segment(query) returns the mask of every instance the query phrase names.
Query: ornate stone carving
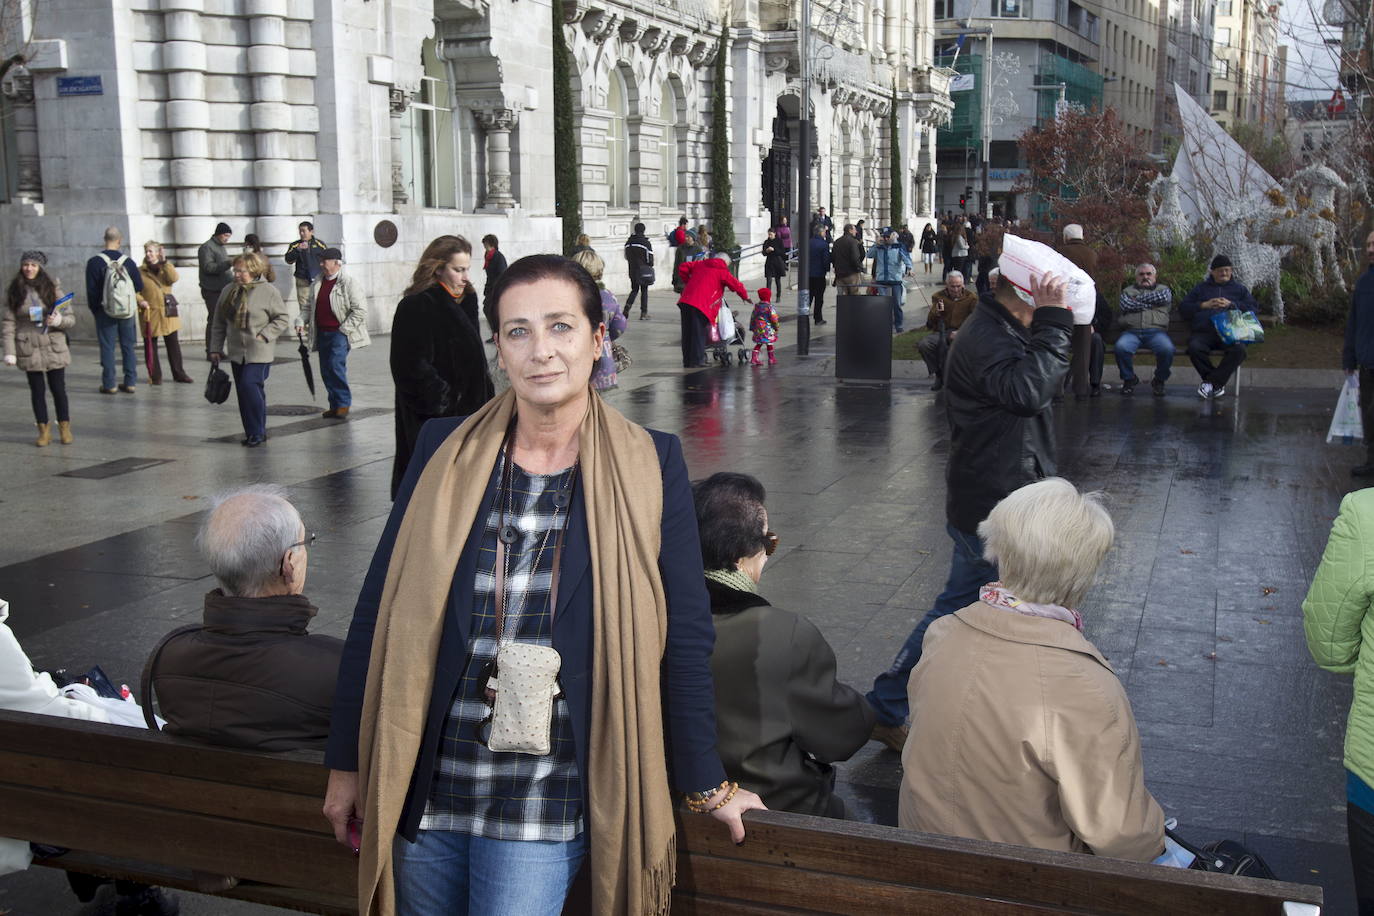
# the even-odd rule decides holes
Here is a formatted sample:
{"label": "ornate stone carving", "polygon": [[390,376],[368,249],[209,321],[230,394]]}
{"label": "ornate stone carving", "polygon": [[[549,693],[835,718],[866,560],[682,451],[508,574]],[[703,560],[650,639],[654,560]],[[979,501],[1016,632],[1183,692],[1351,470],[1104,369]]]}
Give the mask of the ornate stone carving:
{"label": "ornate stone carving", "polygon": [[646,24],[639,20],[626,18],[621,21],[618,28],[618,34],[622,40],[631,43],[637,43],[646,31]]}
{"label": "ornate stone carving", "polygon": [[392,115],[400,115],[404,113],[409,106],[409,95],[402,89],[393,87],[389,91],[389,108]]}
{"label": "ornate stone carving", "polygon": [[505,210],[513,208],[516,204],[513,194],[510,154],[510,132],[516,127],[518,115],[516,111],[502,106],[483,109],[474,109],[474,114],[485,135],[487,156],[486,192],[482,209],[491,210]]}
{"label": "ornate stone carving", "polygon": [[769,74],[780,71],[786,71],[791,70],[795,59],[792,54],[784,53],[769,53],[764,56],[764,64],[765,74]]}
{"label": "ornate stone carving", "polygon": [[485,131],[511,131],[515,126],[517,117],[516,112],[508,108],[496,108],[498,109],[475,110],[474,113],[479,124]]}
{"label": "ornate stone carving", "polygon": [[620,15],[607,9],[589,10],[582,22],[582,26],[585,33],[592,42],[599,45],[604,43],[615,31]]}
{"label": "ornate stone carving", "polygon": [[714,59],[716,48],[716,42],[711,40],[696,39],[686,54],[688,62],[694,67],[700,67],[710,64]]}
{"label": "ornate stone carving", "polygon": [[668,48],[673,39],[672,34],[666,29],[656,26],[652,26],[647,29],[639,41],[640,49],[651,58],[657,57]]}

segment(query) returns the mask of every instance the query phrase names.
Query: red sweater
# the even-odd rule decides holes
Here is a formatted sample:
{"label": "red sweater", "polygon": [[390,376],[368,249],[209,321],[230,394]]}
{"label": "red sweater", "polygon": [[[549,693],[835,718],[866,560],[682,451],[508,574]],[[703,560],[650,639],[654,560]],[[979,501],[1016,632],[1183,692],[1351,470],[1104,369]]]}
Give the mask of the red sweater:
{"label": "red sweater", "polygon": [[711,323],[715,322],[727,287],[741,297],[746,303],[750,302],[748,291],[739,279],[731,274],[725,261],[719,257],[701,260],[685,262],[678,267],[679,274],[686,284],[678,302],[697,308]]}

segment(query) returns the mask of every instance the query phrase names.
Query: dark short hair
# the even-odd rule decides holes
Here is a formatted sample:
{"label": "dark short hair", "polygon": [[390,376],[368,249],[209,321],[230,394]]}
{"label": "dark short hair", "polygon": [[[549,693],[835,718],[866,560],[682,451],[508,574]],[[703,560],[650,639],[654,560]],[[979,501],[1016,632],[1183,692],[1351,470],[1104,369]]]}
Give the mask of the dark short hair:
{"label": "dark short hair", "polygon": [[482,237],[481,242],[484,246],[489,246],[493,248],[499,247],[498,237],[493,234],[487,234]]}
{"label": "dark short hair", "polygon": [[298,228],[307,228],[313,232],[315,228],[313,223],[310,221],[303,221],[298,224]]}
{"label": "dark short hair", "polygon": [[756,554],[764,546],[763,515],[766,492],[760,481],[752,476],[734,472],[718,472],[693,484],[693,495],[705,570],[733,570],[740,559]]}
{"label": "dark short hair", "polygon": [[634,233],[639,234],[643,234],[645,231],[645,224],[641,222],[634,223],[633,229]]}
{"label": "dark short hair", "polygon": [[543,280],[561,280],[576,288],[584,312],[594,330],[604,319],[600,288],[585,268],[574,261],[559,255],[539,254],[522,257],[514,262],[498,277],[489,294],[492,325],[499,329],[500,324],[499,313],[500,302],[506,292],[513,287],[529,284]]}
{"label": "dark short hair", "polygon": [[684,216],[679,218],[678,225],[680,226],[684,226],[688,224],[688,219]]}

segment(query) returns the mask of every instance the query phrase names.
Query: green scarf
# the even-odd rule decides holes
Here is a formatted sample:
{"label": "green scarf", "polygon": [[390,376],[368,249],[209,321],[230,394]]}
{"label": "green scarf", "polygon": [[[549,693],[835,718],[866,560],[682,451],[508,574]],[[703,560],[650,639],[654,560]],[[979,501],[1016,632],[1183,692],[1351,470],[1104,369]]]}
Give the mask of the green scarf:
{"label": "green scarf", "polygon": [[741,570],[737,568],[730,570],[711,570],[705,572],[705,579],[736,590],[757,594],[758,590],[757,585],[752,578]]}

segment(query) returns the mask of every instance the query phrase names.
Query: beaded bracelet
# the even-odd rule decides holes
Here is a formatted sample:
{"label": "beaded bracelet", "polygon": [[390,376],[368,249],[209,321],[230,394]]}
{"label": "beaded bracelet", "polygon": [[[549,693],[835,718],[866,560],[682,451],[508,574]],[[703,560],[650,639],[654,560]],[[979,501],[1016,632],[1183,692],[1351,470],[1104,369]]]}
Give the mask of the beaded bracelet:
{"label": "beaded bracelet", "polygon": [[[738,784],[727,779],[718,786],[706,792],[700,793],[689,793],[686,797],[686,804],[689,810],[695,813],[706,814],[720,807],[732,797],[738,788]],[[707,804],[711,798],[722,791],[726,791],[726,801],[709,808]]]}

